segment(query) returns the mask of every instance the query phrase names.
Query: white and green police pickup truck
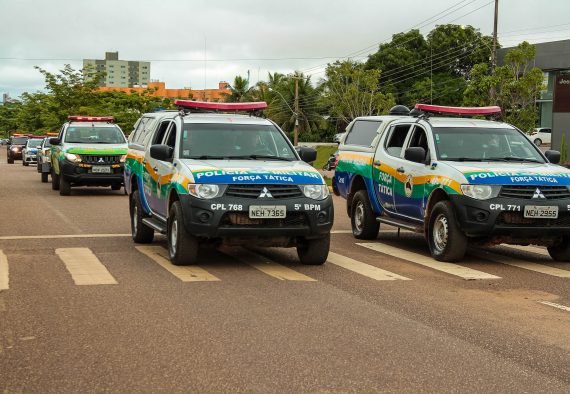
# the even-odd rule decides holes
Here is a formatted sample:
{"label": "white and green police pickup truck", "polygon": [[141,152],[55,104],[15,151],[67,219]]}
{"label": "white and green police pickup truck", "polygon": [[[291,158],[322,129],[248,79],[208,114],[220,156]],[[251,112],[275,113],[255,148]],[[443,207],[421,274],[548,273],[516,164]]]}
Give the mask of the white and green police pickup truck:
{"label": "white and green police pickup truck", "polygon": [[430,114],[485,115],[501,112],[499,107],[470,108],[448,107],[418,104],[412,112],[401,106],[394,107],[390,116],[357,117],[347,128],[348,132],[339,148],[339,159],[333,183],[334,192],[346,198],[354,236],[360,239],[376,239],[381,223],[425,234],[432,256],[439,261],[457,261],[463,258],[469,243],[484,245],[506,243],[524,245],[533,244],[547,246],[552,259],[570,262],[570,170],[558,165],[560,153],[552,150],[542,153],[521,131],[506,123],[460,117],[431,117]]}
{"label": "white and green police pickup truck", "polygon": [[120,190],[123,183],[123,173],[127,150],[127,141],[121,129],[114,122],[114,117],[69,116],[67,121],[61,128],[58,137],[50,138],[51,150],[51,177],[53,190],[59,190],[60,195],[70,195],[72,186],[111,186],[112,190]]}
{"label": "white and green police pickup truck", "polygon": [[271,121],[257,116],[235,114],[240,111],[256,112],[265,108],[267,103],[215,103],[175,100],[181,111],[165,111],[143,115],[137,122],[129,138],[129,147],[125,170],[125,186],[130,198],[131,230],[135,243],[151,243],[155,232],[166,234],[170,260],[175,266],[196,263],[198,246],[208,244],[296,247],[300,261],[305,264],[323,264],[327,259],[334,216],[332,200],[328,188],[319,172],[307,163],[316,160],[316,151],[304,147],[297,152],[281,129]]}

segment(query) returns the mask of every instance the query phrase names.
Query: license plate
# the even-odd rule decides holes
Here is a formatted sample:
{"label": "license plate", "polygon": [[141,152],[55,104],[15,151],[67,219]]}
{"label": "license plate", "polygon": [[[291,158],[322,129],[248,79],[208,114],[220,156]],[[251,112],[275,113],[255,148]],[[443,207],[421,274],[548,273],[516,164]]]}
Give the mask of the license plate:
{"label": "license plate", "polygon": [[92,173],[111,173],[111,168],[108,166],[93,166],[92,169]]}
{"label": "license plate", "polygon": [[527,218],[554,218],[554,219],[558,218],[558,206],[524,206],[524,217]]}
{"label": "license plate", "polygon": [[261,218],[265,219],[280,218],[286,218],[286,206],[249,206],[249,218]]}

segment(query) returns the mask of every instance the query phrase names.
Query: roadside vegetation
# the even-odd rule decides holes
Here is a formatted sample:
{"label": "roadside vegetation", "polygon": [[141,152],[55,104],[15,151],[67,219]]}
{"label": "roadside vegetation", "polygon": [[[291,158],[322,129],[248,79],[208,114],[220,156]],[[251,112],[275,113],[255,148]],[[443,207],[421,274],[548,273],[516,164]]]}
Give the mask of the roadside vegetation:
{"label": "roadside vegetation", "polygon": [[[491,37],[482,35],[475,27],[449,24],[438,26],[425,36],[417,30],[395,34],[390,42],[380,44],[377,52],[370,55],[366,61],[340,60],[303,72],[298,71],[292,74],[269,73],[266,80],[251,86],[247,78],[237,75],[230,84],[231,93],[224,100],[228,102],[265,101],[270,105],[265,115],[275,121],[291,136],[297,119],[299,130],[299,141],[331,142],[334,134],[343,131],[356,116],[385,114],[395,103],[412,107],[419,102],[453,106],[472,105],[501,105],[505,121],[527,131],[536,125],[538,114],[535,102],[542,88],[542,72],[532,66],[535,55],[534,46],[524,42],[508,52],[502,65],[492,72],[490,63]],[[40,133],[57,130],[69,114],[95,115],[113,115],[122,129],[129,134],[134,123],[143,113],[173,108],[173,100],[154,97],[151,89],[142,93],[109,91],[104,92],[97,90],[97,82],[105,75],[87,70],[75,70],[66,64],[58,73],[52,73],[36,67],[45,79],[45,91],[25,93],[16,101],[0,106],[0,132],[13,131]],[[295,100],[296,84],[298,88],[298,106]]]}

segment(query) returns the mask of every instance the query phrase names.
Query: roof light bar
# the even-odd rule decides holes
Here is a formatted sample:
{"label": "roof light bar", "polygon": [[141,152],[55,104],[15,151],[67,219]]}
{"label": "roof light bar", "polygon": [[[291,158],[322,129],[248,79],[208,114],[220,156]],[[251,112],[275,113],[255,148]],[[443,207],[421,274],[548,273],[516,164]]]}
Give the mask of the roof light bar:
{"label": "roof light bar", "polygon": [[68,120],[72,121],[81,122],[114,122],[114,117],[110,116],[101,117],[83,116],[68,116]]}
{"label": "roof light bar", "polygon": [[245,112],[260,111],[267,108],[267,102],[254,102],[232,103],[225,103],[209,102],[186,100],[175,100],[174,104],[179,107],[186,109],[190,109],[208,111],[240,112],[239,111]]}
{"label": "roof light bar", "polygon": [[444,114],[469,115],[485,115],[500,114],[502,109],[498,106],[478,107],[456,107],[444,106],[425,104],[416,104],[415,107],[416,109],[424,112]]}

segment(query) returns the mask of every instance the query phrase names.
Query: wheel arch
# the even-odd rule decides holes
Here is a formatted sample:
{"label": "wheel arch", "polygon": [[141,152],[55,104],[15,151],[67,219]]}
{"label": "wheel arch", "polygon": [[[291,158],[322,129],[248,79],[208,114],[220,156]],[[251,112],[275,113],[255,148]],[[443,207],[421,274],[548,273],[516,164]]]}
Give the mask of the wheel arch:
{"label": "wheel arch", "polygon": [[364,179],[361,175],[357,175],[351,180],[350,184],[349,191],[347,195],[346,202],[346,207],[348,216],[351,217],[351,208],[354,196],[359,190],[367,190],[366,183]]}
{"label": "wheel arch", "polygon": [[440,187],[434,190],[430,195],[427,202],[425,211],[424,216],[424,233],[427,238],[429,223],[429,219],[431,215],[433,208],[438,202],[446,200],[450,200],[449,196],[444,189]]}

